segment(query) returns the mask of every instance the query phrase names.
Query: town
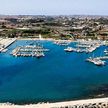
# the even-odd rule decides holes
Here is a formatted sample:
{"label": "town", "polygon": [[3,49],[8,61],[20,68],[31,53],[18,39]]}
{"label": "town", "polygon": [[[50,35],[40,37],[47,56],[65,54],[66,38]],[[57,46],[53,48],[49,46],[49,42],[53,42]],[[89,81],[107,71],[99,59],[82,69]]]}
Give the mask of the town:
{"label": "town", "polygon": [[87,16],[83,15],[63,16],[44,16],[40,15],[35,16],[31,15],[19,15],[13,16],[5,15],[1,15],[0,18],[0,36],[4,38],[6,37],[11,38],[15,37],[20,38],[37,38],[37,35],[41,34],[43,38],[49,38],[66,40],[70,39],[74,40],[79,39],[90,39],[107,40],[108,38],[108,17],[106,16]]}

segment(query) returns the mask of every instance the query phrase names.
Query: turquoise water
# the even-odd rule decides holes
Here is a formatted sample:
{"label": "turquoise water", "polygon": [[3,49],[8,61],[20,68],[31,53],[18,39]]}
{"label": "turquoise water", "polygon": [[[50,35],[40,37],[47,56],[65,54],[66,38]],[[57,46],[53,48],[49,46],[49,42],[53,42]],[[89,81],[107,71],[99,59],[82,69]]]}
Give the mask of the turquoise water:
{"label": "turquoise water", "polygon": [[[85,59],[94,54],[77,53],[73,52],[74,53],[67,53],[62,50],[66,47],[54,45],[52,42],[44,41],[42,41],[43,44],[45,48],[49,48],[51,52],[46,52],[46,56],[42,58],[38,59],[33,57],[13,57],[13,56],[9,54],[12,50],[14,48],[19,45],[25,45],[27,41],[17,41],[17,42],[13,44],[9,47],[9,51],[5,53],[1,53],[0,56],[0,102],[10,102],[20,104],[30,103],[45,102],[49,101],[50,102],[70,100],[89,98],[91,98],[92,93],[94,95],[96,94],[92,92],[103,85],[107,85],[108,83],[108,66],[99,67],[87,62],[85,62]],[[102,46],[94,52],[95,56],[99,56],[104,54],[103,53],[105,46]],[[70,45],[73,46],[74,43]]]}

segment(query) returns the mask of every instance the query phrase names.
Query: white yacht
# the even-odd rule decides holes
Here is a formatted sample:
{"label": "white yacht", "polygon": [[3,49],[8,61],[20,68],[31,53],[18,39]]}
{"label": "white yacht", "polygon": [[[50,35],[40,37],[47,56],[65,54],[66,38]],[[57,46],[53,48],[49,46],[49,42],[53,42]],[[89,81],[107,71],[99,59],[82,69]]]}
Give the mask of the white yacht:
{"label": "white yacht", "polygon": [[66,52],[71,52],[75,50],[71,47],[66,47],[68,48],[64,49]]}
{"label": "white yacht", "polygon": [[36,55],[37,59],[38,58],[45,56],[46,55],[42,52],[37,52]]}
{"label": "white yacht", "polygon": [[105,48],[104,53],[108,53],[108,49],[106,49]]}
{"label": "white yacht", "polygon": [[95,58],[89,57],[89,58],[85,60],[92,63],[93,63],[98,66],[102,66],[105,65],[105,61],[100,60],[99,58]]}

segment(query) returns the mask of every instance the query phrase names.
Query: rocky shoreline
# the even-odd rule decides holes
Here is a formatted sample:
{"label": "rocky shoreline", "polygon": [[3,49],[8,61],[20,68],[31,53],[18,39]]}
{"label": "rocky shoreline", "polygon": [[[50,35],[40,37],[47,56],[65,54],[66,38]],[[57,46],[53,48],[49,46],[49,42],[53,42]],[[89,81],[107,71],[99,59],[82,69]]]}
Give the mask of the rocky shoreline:
{"label": "rocky shoreline", "polygon": [[52,103],[40,103],[36,104],[24,105],[16,105],[9,103],[2,103],[0,104],[0,108],[108,108],[108,98],[100,98],[96,99],[91,99],[85,100],[71,101],[62,102]]}

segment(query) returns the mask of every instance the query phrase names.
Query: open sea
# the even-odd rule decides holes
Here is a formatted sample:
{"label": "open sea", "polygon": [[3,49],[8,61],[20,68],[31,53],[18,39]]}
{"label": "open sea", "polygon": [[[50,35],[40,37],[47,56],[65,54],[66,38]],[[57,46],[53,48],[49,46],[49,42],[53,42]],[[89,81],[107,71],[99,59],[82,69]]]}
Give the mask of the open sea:
{"label": "open sea", "polygon": [[[5,53],[0,53],[0,102],[9,102],[17,104],[22,104],[44,102],[54,102],[72,100],[80,99],[84,99],[98,97],[103,97],[108,96],[108,65],[104,66],[100,67],[93,64],[85,61],[88,57],[93,55],[96,56],[100,56],[104,55],[104,52],[103,52],[106,47],[102,46],[92,53],[88,54],[84,53],[78,53],[74,52],[68,53],[64,51],[65,46],[59,46],[50,41],[41,41],[41,42],[44,46],[46,48],[50,49],[50,51],[45,53],[45,57],[38,59],[34,57],[13,57],[10,53],[16,46],[23,45],[27,45],[26,41],[22,40],[24,41],[17,41],[8,48],[9,50]],[[72,46],[76,43],[73,43],[69,46]],[[108,61],[106,61],[107,63],[108,64]]]}

